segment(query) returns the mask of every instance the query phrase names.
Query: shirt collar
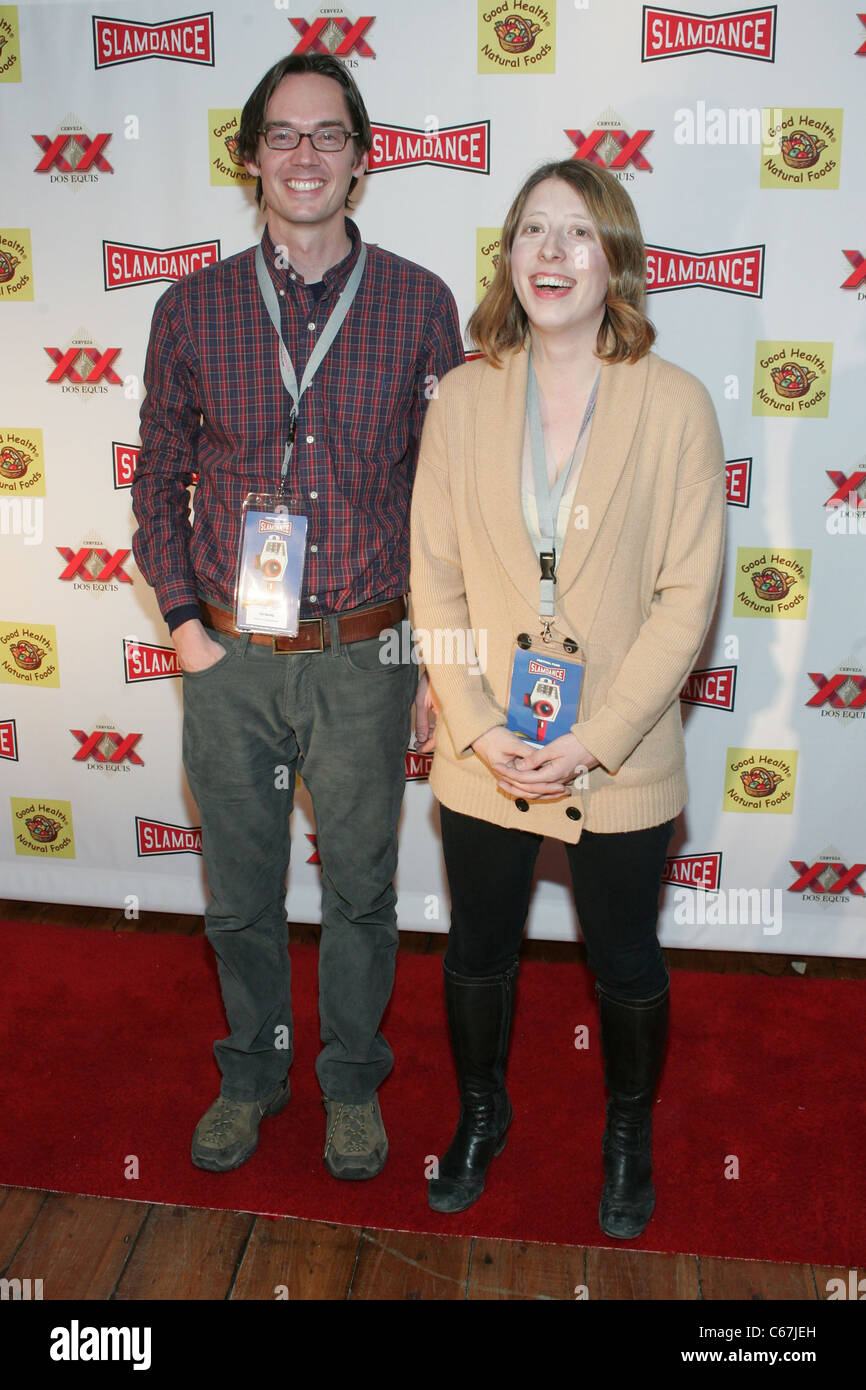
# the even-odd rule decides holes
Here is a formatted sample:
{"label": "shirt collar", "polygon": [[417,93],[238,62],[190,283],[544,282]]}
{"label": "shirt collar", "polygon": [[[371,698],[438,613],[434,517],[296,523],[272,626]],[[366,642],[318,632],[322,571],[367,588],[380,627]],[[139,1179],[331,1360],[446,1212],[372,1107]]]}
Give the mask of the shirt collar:
{"label": "shirt collar", "polygon": [[[326,294],[347,281],[359,257],[362,243],[359,230],[351,218],[345,217],[345,228],[351,242],[351,248],[344,259],[323,273],[322,280]],[[270,235],[269,229],[265,226],[261,244],[267,268],[276,287],[281,290],[286,288],[288,283],[292,282],[293,269],[291,264],[285,265],[285,251],[278,257],[276,247]],[[294,283],[304,284],[303,278],[297,273]]]}

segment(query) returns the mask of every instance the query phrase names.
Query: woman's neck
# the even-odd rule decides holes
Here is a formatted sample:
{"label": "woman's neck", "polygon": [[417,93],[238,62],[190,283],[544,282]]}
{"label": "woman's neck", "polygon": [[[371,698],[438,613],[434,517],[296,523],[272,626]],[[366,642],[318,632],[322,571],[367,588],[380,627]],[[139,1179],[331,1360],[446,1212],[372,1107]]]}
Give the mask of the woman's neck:
{"label": "woman's neck", "polygon": [[564,388],[573,390],[589,389],[594,381],[602,364],[595,352],[596,336],[592,335],[591,342],[586,339],[579,341],[572,337],[567,339],[557,336],[538,334],[535,329],[530,329],[532,361],[536,376],[545,394],[555,393]]}

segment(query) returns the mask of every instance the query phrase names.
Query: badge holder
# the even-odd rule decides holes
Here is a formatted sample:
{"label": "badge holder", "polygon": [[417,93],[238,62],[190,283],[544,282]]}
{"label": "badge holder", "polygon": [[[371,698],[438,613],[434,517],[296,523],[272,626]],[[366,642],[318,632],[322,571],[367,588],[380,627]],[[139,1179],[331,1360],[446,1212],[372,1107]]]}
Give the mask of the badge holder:
{"label": "badge holder", "polygon": [[552,638],[548,624],[543,636],[533,640],[526,634],[519,634],[513,656],[507,711],[507,728],[536,748],[544,748],[566,732],[576,723],[584,668],[577,643],[571,637],[559,642]]}
{"label": "badge holder", "polygon": [[294,637],[298,635],[300,600],[305,561],[307,517],[291,510],[293,499],[283,494],[248,494],[244,501],[235,590],[235,624],[238,630]]}

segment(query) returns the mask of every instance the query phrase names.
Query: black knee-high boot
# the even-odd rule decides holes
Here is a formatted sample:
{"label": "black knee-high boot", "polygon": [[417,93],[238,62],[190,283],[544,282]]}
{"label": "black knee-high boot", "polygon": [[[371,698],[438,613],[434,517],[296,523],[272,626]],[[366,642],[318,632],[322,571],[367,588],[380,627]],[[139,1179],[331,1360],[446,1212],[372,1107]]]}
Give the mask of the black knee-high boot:
{"label": "black knee-high boot", "polygon": [[481,1196],[490,1160],[504,1149],[513,1111],[504,1085],[518,965],[516,961],[506,973],[481,979],[461,976],[444,967],[446,1007],[459,1084],[461,1105],[457,1132],[439,1165],[438,1176],[429,1181],[428,1200],[432,1210],[451,1213],[465,1210]]}
{"label": "black knee-high boot", "polygon": [[603,1142],[605,1182],[599,1210],[599,1223],[606,1235],[626,1239],[640,1235],[650,1220],[656,1203],[652,1179],[652,1112],[655,1090],[663,1061],[669,1016],[669,988],[648,1000],[625,1000],[614,998],[597,985],[605,1081],[610,1095],[607,1107],[607,1122]]}

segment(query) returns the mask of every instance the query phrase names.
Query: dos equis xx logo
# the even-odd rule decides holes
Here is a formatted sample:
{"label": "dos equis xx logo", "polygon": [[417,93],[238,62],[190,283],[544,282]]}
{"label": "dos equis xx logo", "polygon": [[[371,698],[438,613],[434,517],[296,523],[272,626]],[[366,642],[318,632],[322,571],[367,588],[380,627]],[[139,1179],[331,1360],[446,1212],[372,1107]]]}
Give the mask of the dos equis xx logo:
{"label": "dos equis xx logo", "polygon": [[596,127],[585,134],[581,129],[568,129],[564,132],[575,147],[572,157],[607,168],[623,181],[634,180],[629,165],[642,172],[652,172],[652,167],[643,149],[654,132],[650,129],[640,129],[631,134],[625,127],[621,118],[609,107],[597,120]]}
{"label": "dos equis xx logo", "polygon": [[97,183],[101,174],[114,174],[106,152],[112,136],[109,132],[91,133],[76,115],[70,114],[57,126],[52,134],[33,134],[33,138],[43,154],[33,172],[49,175],[49,182],[77,185]]}

